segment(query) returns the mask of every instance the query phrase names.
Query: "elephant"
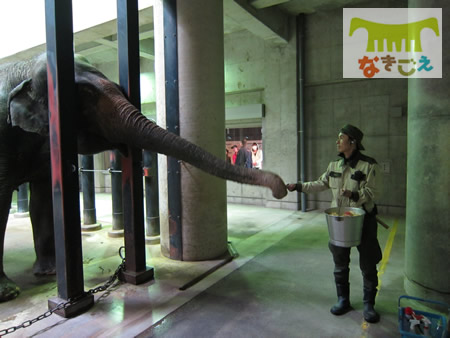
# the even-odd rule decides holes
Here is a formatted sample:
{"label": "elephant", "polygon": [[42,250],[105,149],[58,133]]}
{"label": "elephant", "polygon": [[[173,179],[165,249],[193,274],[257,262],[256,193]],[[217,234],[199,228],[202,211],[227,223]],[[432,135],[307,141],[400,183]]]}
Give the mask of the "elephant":
{"label": "elephant", "polygon": [[[0,66],[0,262],[0,302],[11,300],[19,296],[20,288],[4,273],[3,260],[5,234],[13,190],[23,183],[30,182],[30,204],[29,208],[36,258],[32,269],[35,275],[55,274],[55,246],[54,242],[49,137],[49,121],[47,83],[47,57],[45,53],[25,61],[18,61]],[[92,154],[116,148],[125,153],[129,146],[148,150],[169,156],[188,163],[212,175],[228,180],[271,188],[274,198],[282,199],[287,193],[286,185],[279,176],[271,172],[234,166],[181,137],[162,128],[147,118],[135,107],[129,101],[121,88],[90,64],[82,57],[75,55],[74,59],[76,98],[76,105],[75,109],[78,152],[82,154]]]}

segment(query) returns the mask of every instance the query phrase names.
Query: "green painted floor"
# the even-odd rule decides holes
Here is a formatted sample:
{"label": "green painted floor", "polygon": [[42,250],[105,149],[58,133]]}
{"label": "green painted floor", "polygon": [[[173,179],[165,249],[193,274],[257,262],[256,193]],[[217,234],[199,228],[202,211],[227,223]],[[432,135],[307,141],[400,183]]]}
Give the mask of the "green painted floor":
{"label": "green painted floor", "polygon": [[[333,278],[333,263],[327,246],[328,236],[325,218],[321,211],[299,212],[228,204],[229,240],[239,256],[223,266],[223,260],[200,262],[179,262],[162,257],[159,244],[147,245],[147,264],[154,268],[155,280],[141,285],[119,284],[109,291],[95,294],[95,305],[87,312],[75,318],[67,319],[53,315],[7,337],[281,337],[398,337],[397,308],[398,297],[403,294],[404,219],[380,215],[392,227],[387,231],[380,226],[378,231],[380,244],[384,252],[384,258],[379,267],[380,290],[378,294],[376,307],[382,316],[378,324],[367,324],[362,318],[362,279],[358,264],[357,249],[352,250],[351,277],[351,300],[354,310],[337,318],[328,311],[336,300]],[[31,272],[34,256],[29,218],[16,218],[11,214],[7,232],[5,256],[5,271],[21,286],[22,292],[17,300],[0,304],[0,330],[18,325],[47,311],[47,299],[57,296],[55,277],[37,278]],[[82,235],[85,288],[89,289],[105,282],[121,261],[117,253],[124,240],[120,238],[111,238],[106,234],[111,228],[110,196],[106,194],[97,194],[97,218],[103,226],[101,230]],[[184,291],[180,289],[208,271],[222,266]]]}

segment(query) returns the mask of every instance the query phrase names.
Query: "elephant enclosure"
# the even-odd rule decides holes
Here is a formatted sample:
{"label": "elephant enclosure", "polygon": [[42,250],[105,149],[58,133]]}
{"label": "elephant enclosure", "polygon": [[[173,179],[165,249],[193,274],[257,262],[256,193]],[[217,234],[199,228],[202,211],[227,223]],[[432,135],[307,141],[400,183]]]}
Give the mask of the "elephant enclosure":
{"label": "elephant enclosure", "polygon": [[[227,264],[205,279],[183,291],[178,290],[211,270],[223,265],[224,260],[216,260],[196,262],[182,262],[168,259],[161,254],[159,244],[146,245],[147,265],[153,267],[155,272],[155,280],[137,286],[125,283],[114,286],[108,291],[95,294],[95,304],[90,310],[74,318],[67,320],[55,314],[11,335],[11,337],[36,336],[57,336],[63,333],[67,336],[113,336],[120,332],[126,336],[134,336],[142,332],[178,308],[242,264],[235,261]],[[5,242],[5,268],[10,278],[17,282],[21,290],[19,297],[7,303],[0,303],[0,330],[19,325],[46,312],[48,299],[57,296],[56,276],[33,276],[32,269],[35,257],[30,221],[27,217],[19,218],[10,213]],[[104,193],[96,193],[97,221],[102,224],[102,229],[94,232],[84,232],[82,236],[83,264],[85,291],[104,284],[114,272],[121,261],[117,251],[123,244],[123,238],[110,238],[108,232],[112,226],[111,195]],[[229,240],[238,245],[271,225],[284,220],[293,213],[292,211],[229,205],[228,210]],[[245,257],[243,263],[250,258]]]}

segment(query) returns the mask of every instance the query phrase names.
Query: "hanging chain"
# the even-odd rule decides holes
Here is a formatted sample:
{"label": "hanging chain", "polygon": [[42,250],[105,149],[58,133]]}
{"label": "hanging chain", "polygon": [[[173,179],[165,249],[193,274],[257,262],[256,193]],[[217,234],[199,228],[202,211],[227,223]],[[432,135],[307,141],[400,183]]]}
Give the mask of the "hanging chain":
{"label": "hanging chain", "polygon": [[123,246],[119,248],[119,255],[122,260],[121,264],[119,265],[112,276],[108,280],[105,284],[89,290],[80,295],[76,297],[70,298],[65,302],[60,303],[54,308],[45,312],[34,319],[28,320],[17,326],[14,326],[4,330],[0,330],[0,338],[8,334],[15,332],[16,330],[28,327],[35,323],[44,319],[50,316],[55,312],[59,310],[65,309],[77,303],[81,299],[85,297],[86,295],[90,295],[107,290],[118,279],[120,274],[125,268],[125,258],[121,250],[125,248]]}

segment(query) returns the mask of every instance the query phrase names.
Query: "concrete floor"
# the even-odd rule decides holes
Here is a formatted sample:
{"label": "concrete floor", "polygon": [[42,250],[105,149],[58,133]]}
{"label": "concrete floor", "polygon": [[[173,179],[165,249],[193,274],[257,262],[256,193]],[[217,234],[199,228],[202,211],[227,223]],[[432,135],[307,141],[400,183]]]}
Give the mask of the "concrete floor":
{"label": "concrete floor", "polygon": [[[379,226],[379,240],[385,256],[379,267],[380,290],[376,307],[382,316],[379,324],[368,324],[362,318],[362,279],[359,268],[357,250],[352,249],[351,284],[351,299],[354,310],[340,317],[331,316],[329,309],[336,299],[332,273],[333,269],[332,259],[327,246],[328,236],[325,218],[321,211],[301,212],[229,204],[228,208],[229,240],[239,256],[223,266],[224,261],[190,262],[174,261],[161,256],[159,245],[147,245],[147,265],[154,267],[155,280],[142,285],[119,284],[109,291],[95,294],[95,305],[87,312],[75,318],[65,319],[55,314],[24,329],[19,330],[7,337],[249,337],[398,337],[397,307],[398,297],[403,294],[404,219],[380,215],[391,227],[388,231]],[[47,311],[47,299],[57,296],[55,277],[35,277],[31,272],[34,256],[29,219],[10,216],[6,237],[5,271],[21,286],[22,292],[18,298],[10,302],[0,304],[0,330],[18,325]],[[118,251],[124,240],[107,237],[107,233],[111,228],[111,204],[109,194],[96,194],[97,217],[103,228],[99,231],[83,234],[84,277],[86,290],[104,283],[120,263]],[[184,291],[179,289],[206,272],[219,266],[217,270]]]}

